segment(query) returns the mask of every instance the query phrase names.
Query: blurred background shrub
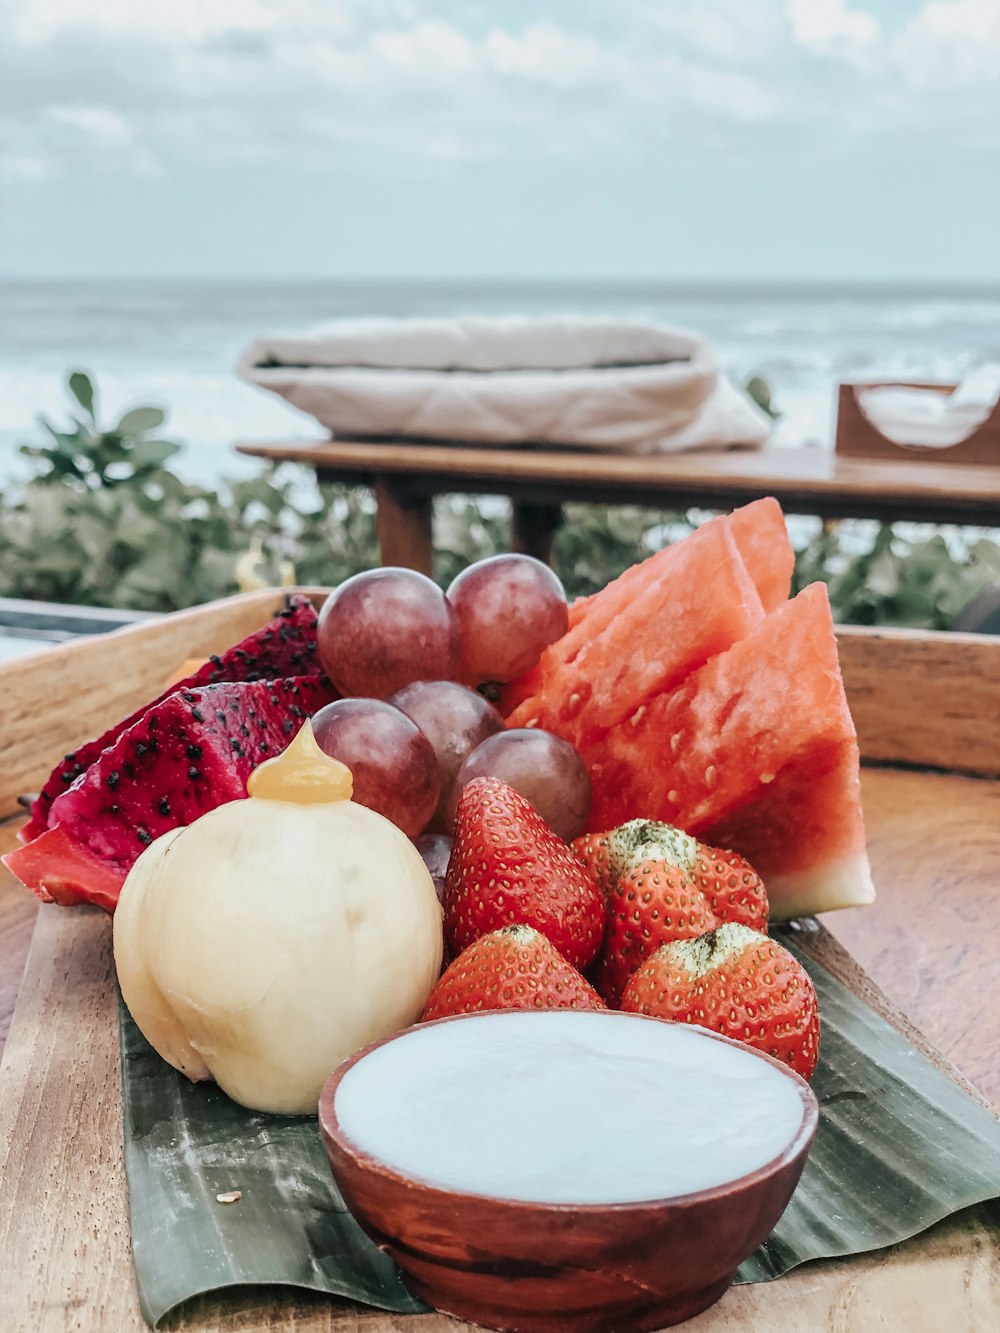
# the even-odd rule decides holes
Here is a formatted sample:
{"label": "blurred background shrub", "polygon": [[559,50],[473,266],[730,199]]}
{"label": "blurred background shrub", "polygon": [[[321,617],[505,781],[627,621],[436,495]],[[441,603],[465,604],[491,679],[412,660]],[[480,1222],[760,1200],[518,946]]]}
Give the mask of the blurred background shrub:
{"label": "blurred background shrub", "polygon": [[[372,496],[363,488],[318,484],[311,470],[288,464],[210,488],[182,481],[167,465],[181,446],[159,435],[165,415],[158,407],[132,407],[110,428],[99,424],[94,384],[76,371],[67,380],[73,403],[69,423],[57,428],[46,416],[38,419],[46,438],[21,448],[34,465],[32,478],[0,499],[0,596],[153,611],[171,611],[252,587],[286,583],[329,585],[378,563]],[[836,619],[843,623],[948,629],[972,599],[1000,580],[1000,544],[988,532],[861,522],[824,523],[803,518],[790,523],[796,550],[795,590],[816,579],[828,583]],[[707,514],[571,504],[555,540],[553,562],[571,597],[594,592],[633,563],[690,531]],[[505,549],[509,523],[501,502],[441,496],[435,506],[436,577],[444,585],[467,563]],[[755,382],[753,395],[774,414],[766,384]]]}

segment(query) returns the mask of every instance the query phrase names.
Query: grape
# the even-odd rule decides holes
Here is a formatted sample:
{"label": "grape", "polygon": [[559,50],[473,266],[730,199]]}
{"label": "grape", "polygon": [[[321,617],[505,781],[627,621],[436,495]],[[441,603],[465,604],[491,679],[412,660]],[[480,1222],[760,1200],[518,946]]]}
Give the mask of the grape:
{"label": "grape", "polygon": [[459,771],[448,807],[446,822],[449,829],[453,828],[458,801],[464,786],[476,777],[496,776],[524,796],[555,832],[568,843],[583,831],[591,803],[591,786],[588,772],[577,750],[566,741],[540,729],[520,728],[501,731],[486,739],[471,752]]}
{"label": "grape", "polygon": [[506,682],[535,666],[544,648],[567,632],[568,616],[565,593],[557,576],[547,565],[527,555],[505,554],[470,565],[453,580],[446,594],[456,613],[461,632],[460,679],[474,686],[491,681]]}
{"label": "grape", "polygon": [[364,698],[346,698],[328,704],[313,716],[312,725],[316,740],[325,753],[340,760],[351,769],[354,781],[353,800],[385,816],[412,838],[423,830],[437,807],[440,789],[437,761],[429,742],[410,719],[386,702]]}
{"label": "grape", "polygon": [[337,690],[346,696],[384,698],[395,690],[417,679],[454,679],[458,669],[460,644],[457,617],[439,588],[426,576],[408,569],[389,567],[358,574],[344,581],[324,602],[317,625],[318,653],[324,670]]}
{"label": "grape", "polygon": [[470,752],[486,737],[502,729],[503,721],[499,714],[483,696],[454,682],[446,681],[420,681],[412,683],[393,693],[387,701],[402,711],[420,728],[434,749],[439,767],[441,786],[438,814],[444,816],[459,769]]}
{"label": "grape", "polygon": [[453,843],[452,837],[441,834],[423,834],[413,839],[414,844],[422,857],[434,883],[439,901],[443,902],[445,881]]}

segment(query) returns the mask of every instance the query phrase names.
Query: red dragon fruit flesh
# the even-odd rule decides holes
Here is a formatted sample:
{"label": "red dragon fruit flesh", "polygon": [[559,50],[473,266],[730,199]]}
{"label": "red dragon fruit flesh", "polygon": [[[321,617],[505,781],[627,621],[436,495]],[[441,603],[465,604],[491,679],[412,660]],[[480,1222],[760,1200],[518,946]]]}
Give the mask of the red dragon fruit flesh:
{"label": "red dragon fruit flesh", "polygon": [[173,684],[159,696],[74,752],[67,754],[55,768],[32,805],[30,821],[19,831],[20,840],[27,842],[37,837],[54,822],[51,816],[51,806],[122,733],[139,721],[150,710],[180,688],[192,689],[225,681],[252,681],[315,674],[321,672],[316,649],[316,612],[308,598],[293,595],[285,609],[267,624],[219,656],[212,656],[193,674]]}
{"label": "red dragon fruit flesh", "polygon": [[3,859],[10,871],[44,900],[65,904],[94,903],[113,911],[126,874],[145,846],[168,830],[188,824],[219,805],[245,797],[247,777],[259,763],[283,751],[308,717],[338,696],[324,677],[315,675],[281,680],[211,684],[192,689],[181,687],[146,710],[75,782],[52,802],[49,829]]}

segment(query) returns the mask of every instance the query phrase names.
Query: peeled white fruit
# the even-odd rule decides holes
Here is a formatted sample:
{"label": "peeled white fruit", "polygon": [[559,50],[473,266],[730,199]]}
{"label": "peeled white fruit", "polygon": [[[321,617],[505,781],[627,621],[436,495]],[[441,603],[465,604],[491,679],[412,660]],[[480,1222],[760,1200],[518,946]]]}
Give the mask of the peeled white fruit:
{"label": "peeled white fruit", "polygon": [[233,1099],[256,1110],[281,1113],[314,1113],[323,1082],[339,1062],[364,1045],[417,1021],[440,970],[442,951],[441,911],[430,875],[411,841],[385,818],[344,798],[317,796],[322,763],[345,769],[319,752],[307,726],[285,754],[303,770],[313,768],[307,795],[259,796],[225,805],[155,841],[137,860],[124,885],[114,919],[115,958],[123,997],[138,1027],[161,1056],[192,1079],[214,1078]]}

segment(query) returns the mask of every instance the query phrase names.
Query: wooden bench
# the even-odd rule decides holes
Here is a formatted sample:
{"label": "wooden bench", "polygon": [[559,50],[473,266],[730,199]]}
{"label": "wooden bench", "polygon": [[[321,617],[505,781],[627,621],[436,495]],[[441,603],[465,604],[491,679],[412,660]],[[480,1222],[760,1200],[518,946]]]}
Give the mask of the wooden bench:
{"label": "wooden bench", "polygon": [[774,495],[788,512],[831,518],[857,517],[1000,526],[1000,466],[931,461],[908,454],[901,459],[840,456],[820,448],[778,449],[638,457],[531,448],[488,448],[451,444],[321,440],[237,445],[240,454],[276,461],[294,461],[313,465],[320,480],[369,485],[376,495],[378,535],[383,563],[410,567],[429,573],[432,565],[432,501],[440,493],[499,494],[512,501],[512,548],[546,560],[566,502],[639,505],[683,509],[694,506],[725,510],[764,495]]}

